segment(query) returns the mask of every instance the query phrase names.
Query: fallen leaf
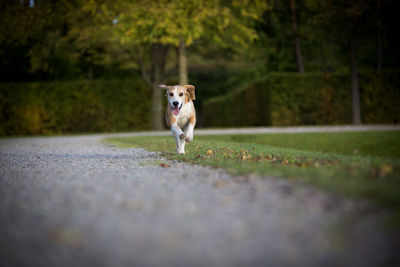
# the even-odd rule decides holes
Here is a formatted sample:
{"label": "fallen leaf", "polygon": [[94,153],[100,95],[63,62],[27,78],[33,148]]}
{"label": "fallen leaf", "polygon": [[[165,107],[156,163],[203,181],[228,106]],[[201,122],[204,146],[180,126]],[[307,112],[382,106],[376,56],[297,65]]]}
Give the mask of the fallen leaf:
{"label": "fallen leaf", "polygon": [[74,229],[66,228],[57,226],[50,229],[48,233],[48,237],[51,241],[52,242],[58,245],[65,246],[73,248],[79,248],[83,246],[83,238],[81,234],[77,231]]}
{"label": "fallen leaf", "polygon": [[224,181],[218,181],[214,183],[214,186],[217,188],[225,187],[228,183]]}
{"label": "fallen leaf", "polygon": [[172,166],[170,165],[165,163],[161,163],[158,165],[164,168],[168,168]]}

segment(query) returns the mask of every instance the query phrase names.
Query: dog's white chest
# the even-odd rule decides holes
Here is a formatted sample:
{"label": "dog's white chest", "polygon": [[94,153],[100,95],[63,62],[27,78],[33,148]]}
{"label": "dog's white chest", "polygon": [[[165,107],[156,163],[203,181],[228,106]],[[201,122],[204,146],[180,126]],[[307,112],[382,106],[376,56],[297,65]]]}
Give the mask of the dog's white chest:
{"label": "dog's white chest", "polygon": [[191,114],[191,107],[189,103],[188,103],[184,105],[183,106],[180,111],[178,116],[177,117],[177,123],[180,128],[182,128],[186,127],[189,122],[189,121]]}

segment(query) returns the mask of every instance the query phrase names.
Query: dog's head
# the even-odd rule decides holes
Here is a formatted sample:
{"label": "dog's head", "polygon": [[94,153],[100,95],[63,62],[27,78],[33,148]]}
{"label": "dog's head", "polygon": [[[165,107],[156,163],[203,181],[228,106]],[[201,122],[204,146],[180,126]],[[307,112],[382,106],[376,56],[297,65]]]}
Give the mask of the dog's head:
{"label": "dog's head", "polygon": [[166,91],[166,95],[168,99],[168,101],[171,107],[171,111],[174,115],[178,115],[180,110],[184,104],[190,101],[191,100],[195,100],[195,87],[192,85],[183,85],[185,86],[179,85],[168,86],[163,84],[158,86]]}

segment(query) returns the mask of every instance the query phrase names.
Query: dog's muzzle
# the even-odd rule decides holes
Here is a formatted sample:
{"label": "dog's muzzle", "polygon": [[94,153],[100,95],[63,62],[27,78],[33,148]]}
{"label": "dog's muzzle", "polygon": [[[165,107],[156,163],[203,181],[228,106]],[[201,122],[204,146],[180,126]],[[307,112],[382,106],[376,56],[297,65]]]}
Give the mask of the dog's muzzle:
{"label": "dog's muzzle", "polygon": [[182,106],[182,105],[183,104],[179,105],[179,102],[173,102],[173,105],[171,106],[171,110],[173,114],[174,115],[178,115]]}

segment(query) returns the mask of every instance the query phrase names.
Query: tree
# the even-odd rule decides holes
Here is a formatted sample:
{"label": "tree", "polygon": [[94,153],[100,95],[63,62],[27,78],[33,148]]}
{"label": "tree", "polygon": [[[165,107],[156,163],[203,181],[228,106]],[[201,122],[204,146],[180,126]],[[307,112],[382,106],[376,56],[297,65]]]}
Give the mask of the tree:
{"label": "tree", "polygon": [[[10,19],[15,23],[4,23],[12,27],[0,30],[0,40],[11,39],[5,36],[10,32],[21,44],[29,47],[25,58],[30,60],[28,68],[33,72],[51,73],[65,64],[54,64],[54,58],[62,58],[86,70],[86,77],[90,79],[94,74],[94,66],[117,61],[135,63],[142,77],[152,89],[152,103],[153,129],[162,129],[162,99],[158,84],[164,83],[171,72],[171,68],[176,66],[175,62],[179,62],[179,83],[188,83],[187,58],[187,48],[199,40],[207,40],[219,47],[237,50],[249,47],[250,43],[258,37],[253,27],[254,22],[260,17],[266,5],[265,0],[201,0],[197,1],[187,0],[133,0],[129,1],[121,0],[112,1],[108,0],[76,0],[72,1],[36,1],[33,9],[26,5],[27,1],[7,1],[8,8],[4,20]],[[171,57],[170,47],[178,50],[178,59]],[[31,25],[39,30],[30,30]]]}
{"label": "tree", "polygon": [[[303,14],[305,11],[304,4],[299,4],[299,2],[294,0],[277,1],[269,0],[268,8],[263,15],[263,21],[259,24],[258,29],[261,33],[261,44],[262,53],[265,54],[266,62],[266,69],[273,71],[293,71],[304,72],[303,51],[300,43],[306,41],[309,47],[310,41],[314,38],[310,38],[310,32],[306,30],[307,20],[302,21],[301,32],[298,25],[299,17],[312,18],[307,14]],[[305,40],[300,40],[300,36],[304,36],[307,33]],[[313,61],[308,64],[314,67]],[[310,60],[310,55],[308,55],[308,60]]]}
{"label": "tree", "polygon": [[[181,1],[177,1],[178,18],[182,19],[181,22],[174,20],[179,23],[173,27],[178,29],[175,37],[179,42],[178,56],[179,66],[179,80],[182,85],[188,83],[188,74],[187,67],[186,48],[192,44],[198,39],[202,38],[214,43],[218,46],[233,49],[237,48],[246,49],[252,41],[259,37],[254,27],[254,22],[260,20],[263,13],[267,6],[265,1],[255,0],[237,1],[233,1],[229,4],[219,0],[209,1]],[[187,28],[180,25],[187,25]],[[175,34],[170,33],[172,37]],[[174,23],[172,20],[170,25]]]}
{"label": "tree", "polygon": [[352,18],[350,24],[349,28],[350,42],[350,53],[351,75],[351,79],[352,101],[352,120],[353,124],[361,124],[360,100],[359,85],[358,73],[357,54],[357,18]]}
{"label": "tree", "polygon": [[352,120],[353,124],[361,124],[361,118],[360,95],[358,72],[358,36],[362,26],[361,23],[363,16],[365,15],[368,8],[369,2],[365,0],[355,0],[351,1],[341,0],[328,0],[324,1],[308,0],[308,4],[313,7],[318,13],[317,17],[319,22],[325,22],[325,26],[330,25],[329,29],[325,27],[325,32],[336,37],[339,40],[343,39],[348,41],[346,51],[348,51],[350,67],[352,104]]}
{"label": "tree", "polygon": [[295,0],[290,0],[290,6],[292,21],[292,25],[294,37],[297,64],[299,73],[304,73],[304,67],[302,54],[301,49],[299,33],[296,12],[296,4]]}
{"label": "tree", "polygon": [[[38,60],[40,56],[48,56],[51,52],[36,54],[37,47],[48,47],[47,41],[48,33],[57,30],[63,19],[63,13],[65,13],[65,6],[61,0],[59,4],[52,1],[38,1],[32,6],[29,5],[29,1],[14,1],[8,0],[0,3],[0,37],[0,53],[2,60],[0,67],[0,76],[4,80],[13,79],[24,80],[31,76],[30,74],[37,70],[35,69],[46,70],[50,69],[43,58]],[[38,64],[39,61],[44,64]]]}
{"label": "tree", "polygon": [[346,18],[348,22],[348,26],[350,46],[351,75],[352,104],[352,120],[353,124],[361,124],[361,118],[360,95],[359,82],[358,75],[357,52],[357,35],[359,24],[360,17],[362,16],[365,11],[364,1],[352,1],[342,5],[343,10],[345,13]]}
{"label": "tree", "polygon": [[145,0],[127,1],[86,1],[82,2],[82,10],[94,17],[93,28],[97,29],[100,24],[100,29],[107,28],[113,39],[120,48],[135,54],[137,65],[143,78],[152,87],[152,123],[153,129],[162,129],[162,99],[158,84],[165,82],[168,64],[167,58],[170,46],[178,48],[179,76],[180,83],[188,83],[186,48],[201,38],[205,38],[223,47],[230,47],[245,46],[257,37],[256,31],[252,28],[251,21],[259,18],[265,7],[265,1],[257,0],[249,0],[243,1],[235,0],[229,3],[221,0],[202,0],[198,1],[184,0],[175,0],[167,1],[163,0],[149,1]]}
{"label": "tree", "polygon": [[382,5],[381,0],[376,0],[376,8],[377,16],[376,14],[377,24],[376,48],[377,54],[377,64],[376,68],[377,70],[381,70],[382,68],[382,26],[381,9]]}

